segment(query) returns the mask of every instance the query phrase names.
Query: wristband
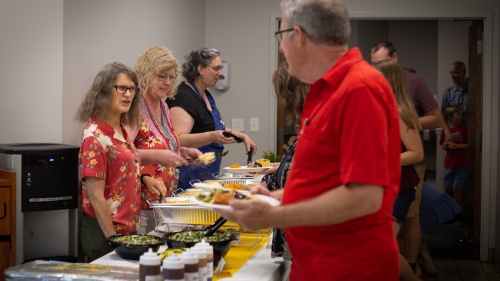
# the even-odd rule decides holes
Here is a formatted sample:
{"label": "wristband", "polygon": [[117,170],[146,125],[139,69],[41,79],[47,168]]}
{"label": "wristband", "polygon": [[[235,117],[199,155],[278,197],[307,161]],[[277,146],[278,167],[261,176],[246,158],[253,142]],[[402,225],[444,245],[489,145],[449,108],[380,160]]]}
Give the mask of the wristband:
{"label": "wristband", "polygon": [[143,180],[144,177],[147,176],[151,177],[151,175],[149,174],[143,174],[140,176],[140,180],[141,184],[145,186],[146,185]]}

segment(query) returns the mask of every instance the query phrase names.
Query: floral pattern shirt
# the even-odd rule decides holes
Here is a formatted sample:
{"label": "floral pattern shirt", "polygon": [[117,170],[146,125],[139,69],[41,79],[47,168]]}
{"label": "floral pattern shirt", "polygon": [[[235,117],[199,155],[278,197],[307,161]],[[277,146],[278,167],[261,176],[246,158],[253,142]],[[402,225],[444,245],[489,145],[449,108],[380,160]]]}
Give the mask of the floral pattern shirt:
{"label": "floral pattern shirt", "polygon": [[105,122],[98,122],[92,119],[84,129],[82,141],[79,154],[79,161],[82,183],[82,190],[83,200],[82,204],[84,212],[95,219],[96,215],[87,195],[87,189],[84,181],[86,177],[94,177],[105,180],[105,186],[104,195],[111,213],[114,226],[117,233],[128,234],[136,231],[136,225],[139,219],[140,211],[140,184],[139,171],[140,156],[137,150],[133,144],[126,141],[128,135],[122,126],[124,137],[118,134],[111,125]]}
{"label": "floral pattern shirt", "polygon": [[[142,99],[141,108],[141,126],[134,141],[134,145],[139,149],[167,149],[179,153],[181,146],[172,126],[168,106],[163,100],[160,104],[162,115],[162,122],[159,122],[152,113],[146,99]],[[173,167],[167,167],[160,164],[155,164],[141,167],[141,174],[149,174],[155,179],[163,181],[166,187],[169,192],[166,196],[170,196],[172,191],[176,190],[178,183],[178,170]],[[150,209],[148,202],[158,202],[159,196],[149,190],[146,186],[142,186],[141,190],[142,198],[142,209]]]}

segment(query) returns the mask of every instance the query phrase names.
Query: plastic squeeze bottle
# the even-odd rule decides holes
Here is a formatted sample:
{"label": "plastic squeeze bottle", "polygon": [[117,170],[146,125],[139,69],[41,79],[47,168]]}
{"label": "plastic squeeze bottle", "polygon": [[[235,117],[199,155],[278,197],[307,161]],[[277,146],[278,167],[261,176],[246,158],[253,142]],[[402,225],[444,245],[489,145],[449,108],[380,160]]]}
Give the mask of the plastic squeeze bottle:
{"label": "plastic squeeze bottle", "polygon": [[213,280],[214,268],[214,257],[213,246],[203,240],[203,241],[198,243],[193,247],[203,249],[207,255],[207,281],[211,281]]}
{"label": "plastic squeeze bottle", "polygon": [[182,257],[176,256],[168,256],[163,262],[163,273],[162,271],[163,279],[165,281],[184,281],[185,279],[185,268],[184,263],[181,258]]}
{"label": "plastic squeeze bottle", "polygon": [[147,252],[140,256],[139,261],[139,281],[162,281],[161,268],[161,260],[159,256],[149,248],[148,252]]}
{"label": "plastic squeeze bottle", "polygon": [[184,274],[185,280],[186,281],[198,281],[200,280],[199,271],[199,260],[197,255],[191,252],[186,251],[181,254],[181,258],[184,263],[185,275]]}
{"label": "plastic squeeze bottle", "polygon": [[198,256],[199,262],[199,271],[200,281],[207,281],[207,255],[204,249],[199,248],[195,247],[191,247],[193,248],[190,248],[190,252],[195,254]]}

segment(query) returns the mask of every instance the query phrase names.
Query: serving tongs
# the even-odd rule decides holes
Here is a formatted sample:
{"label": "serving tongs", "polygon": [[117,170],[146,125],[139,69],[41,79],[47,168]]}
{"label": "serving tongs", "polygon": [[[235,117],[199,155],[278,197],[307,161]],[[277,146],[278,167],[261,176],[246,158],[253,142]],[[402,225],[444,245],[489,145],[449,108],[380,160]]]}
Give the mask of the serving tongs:
{"label": "serving tongs", "polygon": [[252,160],[253,148],[251,148],[250,151],[247,152],[248,157],[247,158],[247,165],[252,163],[253,162]]}
{"label": "serving tongs", "polygon": [[[209,226],[204,230],[203,235],[205,237],[213,235],[214,232],[218,230],[221,226],[225,224],[228,221],[223,217],[221,216]],[[237,191],[233,191],[234,193],[234,198],[237,199],[243,199],[247,197],[246,195],[242,193]]]}

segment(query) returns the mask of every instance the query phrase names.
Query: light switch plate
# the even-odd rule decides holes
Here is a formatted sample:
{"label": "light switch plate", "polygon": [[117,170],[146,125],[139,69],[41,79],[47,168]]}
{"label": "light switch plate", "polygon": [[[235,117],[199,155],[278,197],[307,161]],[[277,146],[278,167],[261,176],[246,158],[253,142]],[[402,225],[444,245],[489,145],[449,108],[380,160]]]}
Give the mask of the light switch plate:
{"label": "light switch plate", "polygon": [[254,132],[258,132],[259,130],[259,118],[250,118],[250,131]]}
{"label": "light switch plate", "polygon": [[232,121],[231,128],[232,129],[239,131],[244,131],[244,119],[242,118],[234,118],[230,121]]}

